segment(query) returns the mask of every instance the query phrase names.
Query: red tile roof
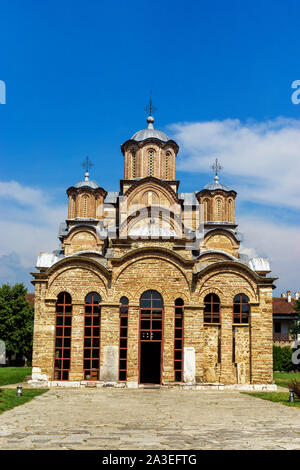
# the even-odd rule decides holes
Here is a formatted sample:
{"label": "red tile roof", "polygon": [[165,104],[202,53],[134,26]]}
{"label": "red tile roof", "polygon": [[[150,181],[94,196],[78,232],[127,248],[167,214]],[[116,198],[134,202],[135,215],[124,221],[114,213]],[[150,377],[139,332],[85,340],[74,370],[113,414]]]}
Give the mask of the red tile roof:
{"label": "red tile roof", "polygon": [[290,303],[287,298],[288,297],[273,297],[273,314],[282,315],[286,314],[287,315],[296,314],[295,310],[294,309],[296,303],[296,299],[292,298]]}
{"label": "red tile roof", "polygon": [[30,303],[30,305],[34,307],[34,303],[35,295],[34,293],[28,293],[25,295],[25,299]]}

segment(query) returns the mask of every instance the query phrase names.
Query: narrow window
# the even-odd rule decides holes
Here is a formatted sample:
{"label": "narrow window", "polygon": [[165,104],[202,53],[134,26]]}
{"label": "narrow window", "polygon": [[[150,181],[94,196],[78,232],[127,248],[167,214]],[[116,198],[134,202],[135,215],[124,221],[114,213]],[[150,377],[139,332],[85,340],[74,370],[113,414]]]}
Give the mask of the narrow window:
{"label": "narrow window", "polygon": [[154,158],[155,154],[154,150],[149,150],[148,153],[148,176],[154,176]]}
{"label": "narrow window", "polygon": [[127,381],[127,359],[128,337],[128,318],[129,302],[127,297],[121,297],[120,302],[120,331],[119,354],[119,381]]}
{"label": "narrow window", "polygon": [[176,382],[183,382],[183,324],[184,306],[184,302],[181,298],[175,299],[175,323],[174,346],[174,374]]}
{"label": "narrow window", "polygon": [[204,207],[204,212],[203,217],[204,215],[204,221],[209,221],[210,219],[210,203],[209,199],[205,198],[207,199],[204,199],[203,203]]}
{"label": "narrow window", "polygon": [[215,324],[221,323],[220,322],[220,302],[219,297],[215,294],[209,294],[205,297],[204,302],[204,323]]}
{"label": "narrow window", "polygon": [[86,218],[87,216],[87,205],[88,197],[89,196],[85,195],[83,197],[83,217]]}
{"label": "narrow window", "polygon": [[217,199],[217,220],[220,221],[221,221],[221,217],[222,215],[221,210],[222,206],[221,199]]}
{"label": "narrow window", "polygon": [[232,212],[233,204],[232,199],[229,199],[228,204],[228,219],[231,223],[233,220],[233,210]]}
{"label": "narrow window", "polygon": [[101,299],[99,293],[91,292],[86,296],[85,301],[84,333],[84,362],[83,366],[84,372],[84,380],[99,380],[100,354],[100,329],[101,309],[100,305]]}
{"label": "narrow window", "polygon": [[136,152],[134,149],[131,153],[131,174],[132,178],[136,178]]}
{"label": "narrow window", "polygon": [[70,294],[63,292],[58,295],[56,305],[56,316],[55,339],[55,353],[54,376],[54,380],[68,380],[69,378],[71,351],[71,341],[72,319],[72,300]]}
{"label": "narrow window", "polygon": [[165,176],[168,181],[169,178],[169,173],[170,157],[171,156],[170,152],[167,152],[166,155],[166,174]]}
{"label": "narrow window", "polygon": [[236,324],[248,324],[249,322],[250,310],[249,299],[245,294],[241,293],[241,294],[236,295],[234,299],[233,314],[233,323]]}

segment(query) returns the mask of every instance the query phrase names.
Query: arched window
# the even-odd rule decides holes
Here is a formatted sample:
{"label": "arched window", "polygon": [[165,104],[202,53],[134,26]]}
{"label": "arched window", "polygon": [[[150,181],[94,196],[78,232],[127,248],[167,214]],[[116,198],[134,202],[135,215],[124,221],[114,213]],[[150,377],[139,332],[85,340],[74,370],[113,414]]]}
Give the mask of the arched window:
{"label": "arched window", "polygon": [[119,381],[127,381],[127,359],[128,337],[128,318],[129,302],[127,297],[123,296],[120,300],[120,331],[119,354]]}
{"label": "arched window", "polygon": [[233,312],[233,323],[236,324],[247,324],[249,323],[250,311],[249,299],[246,294],[241,293],[236,295],[234,299]]}
{"label": "arched window", "polygon": [[169,170],[171,154],[170,152],[166,152],[166,159],[165,157],[166,166],[165,168],[166,172],[165,176],[167,180],[168,180],[170,176],[169,174]]}
{"label": "arched window", "polygon": [[162,341],[162,335],[163,305],[163,301],[161,295],[157,291],[153,290],[149,290],[144,292],[140,298],[140,341]]}
{"label": "arched window", "polygon": [[207,197],[203,202],[204,208],[204,212],[203,217],[204,215],[204,221],[210,221],[211,216],[210,211],[210,201]]}
{"label": "arched window", "polygon": [[175,299],[175,322],[174,345],[174,374],[176,382],[183,382],[183,328],[184,306],[184,302],[181,298]]}
{"label": "arched window", "polygon": [[54,375],[54,380],[68,380],[69,378],[71,351],[72,316],[72,299],[70,294],[66,292],[62,292],[57,296],[56,309],[56,316],[55,339],[55,352]]}
{"label": "arched window", "polygon": [[204,299],[204,323],[216,324],[220,323],[220,302],[219,297],[215,294],[208,294]]}
{"label": "arched window", "polygon": [[132,178],[136,178],[136,152],[134,149],[131,153],[131,176]]}
{"label": "arched window", "polygon": [[155,151],[152,149],[151,148],[148,152],[148,176],[154,176],[154,169]]}
{"label": "arched window", "polygon": [[228,202],[228,221],[233,222],[234,218],[233,217],[233,203],[232,199],[229,199]]}
{"label": "arched window", "polygon": [[218,198],[216,201],[217,205],[217,220],[220,221],[221,221],[222,217],[222,203],[221,199]]}
{"label": "arched window", "polygon": [[82,214],[84,215],[81,215],[85,218],[87,217],[87,213],[88,203],[89,196],[86,194],[85,194],[81,197],[83,197],[82,206]]}
{"label": "arched window", "polygon": [[140,298],[140,307],[143,308],[163,308],[163,300],[161,295],[157,291],[153,290],[148,290],[143,293]]}
{"label": "arched window", "polygon": [[85,301],[84,331],[84,358],[83,362],[84,376],[84,380],[99,380],[100,352],[100,330],[101,310],[100,301],[101,303],[101,298],[99,294],[95,292],[91,292],[86,296]]}

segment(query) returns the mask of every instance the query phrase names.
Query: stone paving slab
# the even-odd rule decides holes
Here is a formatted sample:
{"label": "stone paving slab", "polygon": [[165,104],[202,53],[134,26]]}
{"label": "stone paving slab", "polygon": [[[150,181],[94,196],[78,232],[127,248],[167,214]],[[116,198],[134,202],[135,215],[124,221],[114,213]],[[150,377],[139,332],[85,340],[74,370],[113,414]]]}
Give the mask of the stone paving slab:
{"label": "stone paving slab", "polygon": [[182,450],[187,449],[300,449],[300,410],[260,399],[234,391],[203,391],[170,389],[166,390],[92,389],[52,389],[46,393],[21,406],[0,415],[0,449],[140,449]]}

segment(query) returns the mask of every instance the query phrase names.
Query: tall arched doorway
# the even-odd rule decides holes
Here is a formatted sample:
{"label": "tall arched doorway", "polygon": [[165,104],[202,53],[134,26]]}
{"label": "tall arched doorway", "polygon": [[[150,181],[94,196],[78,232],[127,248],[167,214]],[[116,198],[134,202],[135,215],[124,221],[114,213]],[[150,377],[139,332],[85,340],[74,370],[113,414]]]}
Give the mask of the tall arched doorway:
{"label": "tall arched doorway", "polygon": [[141,295],[140,302],[140,317],[139,340],[139,382],[143,384],[151,383],[152,384],[160,384],[162,375],[162,363],[163,341],[163,325],[164,309],[162,296],[156,290],[148,290]]}

